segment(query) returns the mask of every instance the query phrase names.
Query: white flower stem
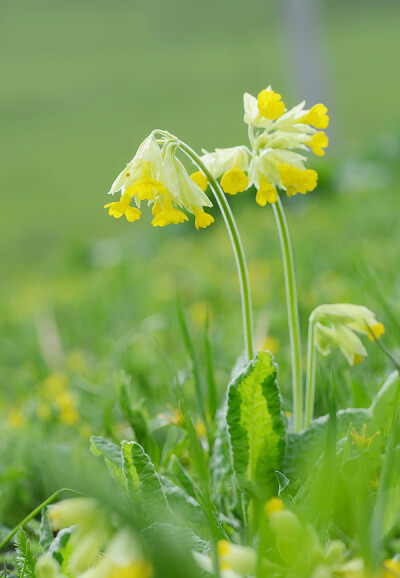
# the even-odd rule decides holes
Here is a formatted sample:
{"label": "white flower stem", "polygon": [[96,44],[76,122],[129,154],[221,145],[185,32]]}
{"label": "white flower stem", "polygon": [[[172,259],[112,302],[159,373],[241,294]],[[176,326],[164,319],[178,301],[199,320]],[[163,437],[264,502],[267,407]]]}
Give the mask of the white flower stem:
{"label": "white flower stem", "polygon": [[248,272],[245,255],[235,220],[233,214],[225,196],[220,186],[197,154],[187,145],[179,140],[179,147],[192,161],[206,177],[222,214],[230,237],[235,257],[240,285],[245,349],[247,360],[250,361],[253,357],[253,327],[251,297]]}
{"label": "white flower stem", "polygon": [[316,361],[315,334],[315,326],[313,316],[312,314],[309,319],[308,336],[307,368],[306,387],[306,401],[305,414],[304,427],[307,428],[310,426],[313,416],[314,407],[315,385]]}
{"label": "white flower stem", "polygon": [[291,353],[292,369],[293,409],[293,426],[295,431],[300,431],[302,427],[303,415],[303,402],[302,379],[301,356],[301,345],[297,296],[293,256],[288,227],[280,197],[277,202],[273,204],[273,208],[280,239],[281,248],[284,270],[289,328]]}

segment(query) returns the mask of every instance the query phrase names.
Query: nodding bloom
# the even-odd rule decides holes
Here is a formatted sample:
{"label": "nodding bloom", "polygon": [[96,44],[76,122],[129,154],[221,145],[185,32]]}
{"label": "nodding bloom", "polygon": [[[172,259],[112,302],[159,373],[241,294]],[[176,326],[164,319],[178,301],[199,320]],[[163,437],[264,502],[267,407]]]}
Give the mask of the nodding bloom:
{"label": "nodding bloom", "polygon": [[327,128],[329,121],[326,107],[322,104],[318,104],[309,109],[305,109],[305,101],[287,111],[281,96],[269,87],[260,92],[257,98],[247,93],[244,94],[244,121],[248,126],[250,147],[240,146],[224,149],[217,149],[211,153],[206,152],[201,158],[215,178],[221,177],[220,184],[225,193],[234,194],[244,191],[253,185],[257,188],[256,201],[261,206],[275,203],[278,199],[278,189],[284,190],[289,197],[298,193],[305,194],[315,189],[319,177],[315,170],[306,168],[305,163],[307,159],[304,153],[311,151],[318,156],[324,155],[328,142],[328,137],[321,129]]}
{"label": "nodding bloom", "polygon": [[204,207],[211,207],[212,204],[205,193],[207,182],[203,175],[196,173],[190,177],[183,164],[175,155],[178,144],[175,140],[169,141],[160,146],[152,133],[140,146],[135,156],[113,183],[109,193],[113,195],[119,191],[121,195],[119,200],[105,205],[112,217],[119,218],[124,215],[129,222],[133,222],[141,218],[141,203],[146,202],[151,208],[153,217],[151,225],[162,227],[172,223],[177,224],[189,220],[187,215],[182,209],[195,216],[195,225],[197,229],[209,226],[215,220],[212,216],[204,211]]}
{"label": "nodding bloom", "polygon": [[360,363],[367,356],[367,352],[361,340],[357,334],[365,335],[371,340],[378,339],[386,332],[383,323],[377,321],[374,313],[365,307],[351,304],[336,304],[332,305],[321,305],[315,309],[310,318],[315,327],[315,341],[317,349],[325,356],[330,353],[331,347],[338,346],[351,366]]}

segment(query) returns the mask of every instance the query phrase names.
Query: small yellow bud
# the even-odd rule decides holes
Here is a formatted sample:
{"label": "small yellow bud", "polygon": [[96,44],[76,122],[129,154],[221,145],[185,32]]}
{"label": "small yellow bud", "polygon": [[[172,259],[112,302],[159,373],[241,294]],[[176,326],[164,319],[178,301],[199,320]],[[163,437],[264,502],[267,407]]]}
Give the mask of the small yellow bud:
{"label": "small yellow bud", "polygon": [[322,150],[327,147],[329,143],[329,142],[328,138],[324,132],[316,132],[311,138],[309,145],[313,152],[318,156],[324,156],[326,151]]}
{"label": "small yellow bud", "polygon": [[225,172],[221,179],[221,186],[224,192],[228,194],[234,195],[247,189],[248,185],[248,177],[239,167],[235,166],[234,167]]}
{"label": "small yellow bud", "polygon": [[207,178],[205,176],[201,171],[196,171],[190,175],[190,177],[199,188],[204,192],[206,191],[208,184]]}
{"label": "small yellow bud", "polygon": [[261,114],[266,118],[271,120],[275,120],[284,114],[285,110],[285,106],[283,101],[281,99],[281,95],[271,90],[263,89],[258,95],[258,108]]}
{"label": "small yellow bud", "polygon": [[284,505],[282,501],[278,498],[276,497],[272,497],[264,506],[264,512],[267,518],[270,518],[271,514],[273,514],[281,511],[284,510]]}

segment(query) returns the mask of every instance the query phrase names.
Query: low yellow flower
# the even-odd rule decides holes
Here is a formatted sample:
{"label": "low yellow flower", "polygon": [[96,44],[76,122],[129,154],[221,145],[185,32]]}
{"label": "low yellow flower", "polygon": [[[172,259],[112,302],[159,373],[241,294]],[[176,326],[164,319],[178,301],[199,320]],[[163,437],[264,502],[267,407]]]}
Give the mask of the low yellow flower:
{"label": "low yellow flower", "polygon": [[395,558],[391,558],[393,559],[386,559],[383,565],[383,569],[382,578],[400,578],[400,563],[399,559]]}
{"label": "low yellow flower", "polygon": [[353,443],[360,451],[365,450],[370,448],[373,442],[378,435],[380,435],[380,431],[375,432],[373,435],[367,438],[366,435],[366,428],[367,426],[365,422],[362,427],[361,434],[360,435],[354,427],[353,427],[351,431],[351,435],[354,439]]}
{"label": "low yellow flower", "polygon": [[13,408],[8,412],[7,419],[7,427],[10,429],[19,429],[24,426],[25,421],[26,421],[24,416],[20,409],[14,408]]}
{"label": "low yellow flower", "polygon": [[134,207],[130,206],[131,197],[129,193],[127,192],[122,195],[120,202],[112,202],[105,205],[104,208],[109,208],[109,215],[117,219],[125,215],[126,219],[130,222],[140,219],[141,214],[140,210]]}

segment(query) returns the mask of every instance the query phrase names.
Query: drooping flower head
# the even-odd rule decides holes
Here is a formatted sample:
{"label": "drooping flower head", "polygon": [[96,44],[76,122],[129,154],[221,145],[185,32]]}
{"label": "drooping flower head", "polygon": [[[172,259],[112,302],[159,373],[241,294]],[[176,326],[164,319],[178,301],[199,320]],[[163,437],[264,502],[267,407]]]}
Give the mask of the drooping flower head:
{"label": "drooping flower head", "polygon": [[109,209],[109,215],[119,218],[124,215],[128,221],[133,222],[141,217],[141,203],[146,202],[151,208],[153,217],[152,225],[162,227],[172,223],[177,224],[188,220],[186,213],[180,209],[184,208],[189,213],[195,215],[195,225],[197,229],[206,227],[214,221],[213,217],[204,211],[203,207],[213,206],[205,193],[208,184],[206,180],[197,174],[190,177],[181,161],[176,156],[178,142],[173,139],[166,139],[161,146],[152,133],[140,146],[135,156],[115,180],[108,194],[121,193],[120,200],[104,205]]}
{"label": "drooping flower head", "polygon": [[312,314],[311,318],[315,326],[315,336],[316,346],[322,355],[328,355],[333,347],[338,346],[350,365],[354,365],[360,363],[367,355],[366,349],[357,334],[365,335],[371,340],[378,339],[386,332],[383,323],[377,321],[374,313],[365,307],[351,304],[334,304],[332,305],[322,305],[316,308]]}
{"label": "drooping flower head", "polygon": [[304,194],[315,189],[317,185],[318,175],[315,170],[306,168],[306,157],[303,153],[311,151],[318,156],[325,155],[324,149],[328,146],[328,137],[321,129],[327,128],[329,121],[326,106],[318,104],[307,110],[304,102],[287,111],[281,96],[269,87],[260,92],[257,98],[247,93],[244,94],[244,121],[248,126],[250,147],[240,146],[227,149],[217,149],[211,153],[205,153],[202,159],[215,178],[221,177],[221,186],[225,193],[238,194],[253,185],[257,188],[256,202],[262,206],[274,203],[278,200],[278,189],[284,190],[289,197],[299,193]]}

